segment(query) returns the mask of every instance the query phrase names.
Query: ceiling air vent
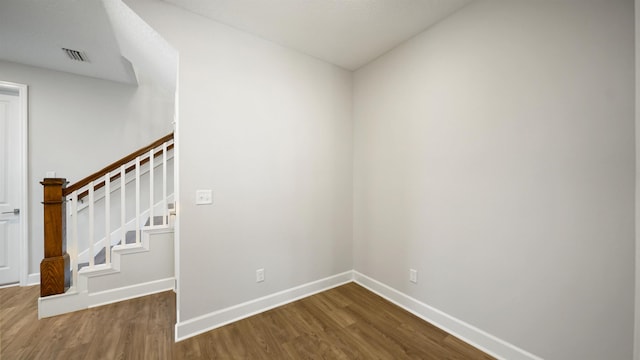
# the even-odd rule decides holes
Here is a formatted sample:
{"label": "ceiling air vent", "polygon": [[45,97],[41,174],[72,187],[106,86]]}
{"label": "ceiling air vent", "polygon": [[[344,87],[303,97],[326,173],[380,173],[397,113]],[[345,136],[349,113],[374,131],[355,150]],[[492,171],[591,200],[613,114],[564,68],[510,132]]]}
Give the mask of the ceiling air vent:
{"label": "ceiling air vent", "polygon": [[87,55],[83,52],[66,48],[62,48],[63,52],[64,51],[68,58],[72,59],[72,60],[84,62],[89,62]]}

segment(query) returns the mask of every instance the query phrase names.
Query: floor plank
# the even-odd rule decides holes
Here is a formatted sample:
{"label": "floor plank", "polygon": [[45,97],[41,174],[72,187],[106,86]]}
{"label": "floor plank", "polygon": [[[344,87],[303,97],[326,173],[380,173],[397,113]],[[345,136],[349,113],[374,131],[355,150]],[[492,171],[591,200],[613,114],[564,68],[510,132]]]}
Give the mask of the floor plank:
{"label": "floor plank", "polygon": [[13,287],[0,289],[0,359],[253,359],[489,359],[493,358],[385,300],[354,283],[350,283],[248,318],[178,343],[173,342],[173,325],[175,321],[175,294],[171,291],[41,320],[37,320],[37,302],[39,287]]}

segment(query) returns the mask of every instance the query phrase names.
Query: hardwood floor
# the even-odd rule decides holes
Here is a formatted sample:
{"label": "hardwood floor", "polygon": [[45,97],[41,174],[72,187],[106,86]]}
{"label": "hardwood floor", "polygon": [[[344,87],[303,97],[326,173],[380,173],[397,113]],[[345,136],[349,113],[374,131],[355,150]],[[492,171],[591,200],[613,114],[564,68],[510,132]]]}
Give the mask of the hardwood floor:
{"label": "hardwood floor", "polygon": [[277,308],[177,343],[173,342],[173,325],[175,321],[175,295],[170,291],[145,297],[37,321],[37,307],[38,287],[15,287],[0,289],[0,359],[226,359],[494,359],[469,345],[390,303],[354,283],[345,285]]}

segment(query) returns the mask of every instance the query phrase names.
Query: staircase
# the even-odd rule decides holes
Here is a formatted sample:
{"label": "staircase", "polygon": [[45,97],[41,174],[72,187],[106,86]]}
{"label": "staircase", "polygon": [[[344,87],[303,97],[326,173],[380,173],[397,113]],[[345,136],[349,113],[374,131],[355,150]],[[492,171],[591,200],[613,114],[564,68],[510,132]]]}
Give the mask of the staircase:
{"label": "staircase", "polygon": [[41,296],[38,303],[39,318],[48,317],[146,295],[175,288],[173,230],[175,211],[173,203],[173,134],[170,134],[68,187],[65,179],[45,179],[42,183],[45,187],[45,257],[41,264]]}
{"label": "staircase", "polygon": [[[136,237],[141,235],[136,233],[141,231],[139,230],[131,230],[126,232],[124,240],[124,244],[130,245],[136,243]],[[106,264],[106,247],[102,247],[100,251],[94,257],[94,264]],[[163,224],[163,221],[167,221],[161,216],[154,216],[154,226],[158,226]],[[91,264],[87,261],[78,264],[78,270],[82,273],[82,268],[87,267]],[[123,244],[121,239],[116,245],[110,245],[110,252],[115,247]],[[144,226],[148,229],[150,226],[150,219],[147,220]],[[119,247],[119,249],[123,247]]]}

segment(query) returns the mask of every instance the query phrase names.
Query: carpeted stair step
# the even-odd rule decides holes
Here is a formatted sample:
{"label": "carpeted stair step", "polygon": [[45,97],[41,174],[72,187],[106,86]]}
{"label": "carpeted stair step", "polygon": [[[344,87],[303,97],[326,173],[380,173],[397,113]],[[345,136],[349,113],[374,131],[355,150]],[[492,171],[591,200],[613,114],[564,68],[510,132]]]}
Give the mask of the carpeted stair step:
{"label": "carpeted stair step", "polygon": [[[153,221],[153,225],[162,225],[163,223],[163,218],[164,220],[165,216],[154,216]],[[146,222],[144,226],[149,226],[150,224],[150,217]]]}
{"label": "carpeted stair step", "polygon": [[[95,255],[94,260],[94,265],[105,264],[106,262],[106,257],[105,246],[99,252],[99,253]],[[132,230],[127,232],[125,235],[125,244],[132,244],[136,242],[136,231]],[[78,270],[80,270],[84,267],[89,267],[89,262],[78,263]],[[119,241],[116,245],[119,245],[123,242]],[[114,245],[112,245],[111,248],[112,249]]]}
{"label": "carpeted stair step", "polygon": [[[106,252],[104,246],[94,258],[94,264],[97,265],[106,263]],[[126,232],[125,237],[125,244],[131,244],[135,243],[136,239],[136,231],[131,230]],[[163,219],[167,216],[153,216],[153,225],[163,225]],[[89,262],[85,262],[78,264],[78,270],[83,268],[89,266]],[[149,226],[151,221],[149,217],[144,226]],[[174,207],[174,204],[168,204],[170,209]],[[116,245],[120,245],[121,241],[116,244]],[[113,246],[110,247],[113,248]]]}

